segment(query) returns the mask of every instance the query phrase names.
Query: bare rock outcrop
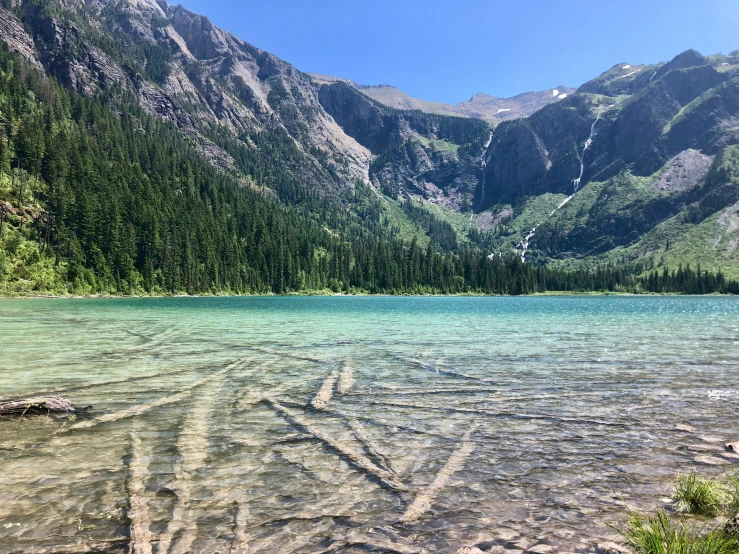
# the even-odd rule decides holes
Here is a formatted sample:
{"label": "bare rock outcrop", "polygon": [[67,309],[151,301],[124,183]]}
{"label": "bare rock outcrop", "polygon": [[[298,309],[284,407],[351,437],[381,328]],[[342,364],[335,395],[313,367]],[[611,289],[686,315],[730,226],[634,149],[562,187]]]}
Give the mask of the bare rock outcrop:
{"label": "bare rock outcrop", "polygon": [[15,15],[0,7],[0,37],[8,46],[11,51],[17,52],[29,61],[37,69],[42,70],[42,68],[32,37],[28,35],[24,29],[22,24]]}
{"label": "bare rock outcrop", "polygon": [[703,154],[697,150],[693,149],[687,149],[676,156],[669,161],[661,175],[654,181],[652,187],[654,191],[671,192],[684,192],[692,189],[698,185],[701,180],[705,178],[711,166],[713,158]]}

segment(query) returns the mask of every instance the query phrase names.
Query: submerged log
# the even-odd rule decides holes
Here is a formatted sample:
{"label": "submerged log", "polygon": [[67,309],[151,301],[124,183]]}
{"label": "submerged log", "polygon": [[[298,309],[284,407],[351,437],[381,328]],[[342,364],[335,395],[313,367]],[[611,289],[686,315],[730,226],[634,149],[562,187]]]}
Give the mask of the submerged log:
{"label": "submerged log", "polygon": [[470,440],[472,432],[471,428],[466,434],[458,449],[456,449],[447,462],[441,469],[436,476],[433,482],[424,490],[419,493],[412,504],[408,507],[400,521],[404,523],[412,523],[416,521],[426,512],[431,508],[433,502],[438,494],[448,483],[452,476],[463,468],[466,461],[475,449],[475,443]]}
{"label": "submerged log", "polygon": [[333,372],[324,380],[321,387],[312,401],[311,405],[317,410],[322,410],[326,408],[332,397],[335,384],[338,378],[338,372]]}
{"label": "submerged log", "polygon": [[0,402],[0,416],[12,416],[60,414],[74,413],[76,410],[75,406],[68,400],[64,398],[56,396],[50,396],[48,397],[34,397],[25,399]]}
{"label": "submerged log", "polygon": [[276,400],[268,397],[263,400],[268,406],[281,415],[290,423],[312,435],[339,453],[355,467],[373,476],[386,486],[397,491],[407,491],[408,487],[398,480],[397,476],[385,469],[378,466],[351,446],[322,432],[316,428],[305,418],[298,413],[290,410]]}

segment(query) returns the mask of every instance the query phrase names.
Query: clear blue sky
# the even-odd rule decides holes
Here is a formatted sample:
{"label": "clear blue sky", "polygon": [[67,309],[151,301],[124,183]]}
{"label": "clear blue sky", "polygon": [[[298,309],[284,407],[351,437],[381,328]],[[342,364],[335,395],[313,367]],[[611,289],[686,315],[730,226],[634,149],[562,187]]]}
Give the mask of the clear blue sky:
{"label": "clear blue sky", "polygon": [[728,53],[739,48],[739,0],[548,0],[371,0],[180,0],[186,8],[209,17],[216,24],[260,48],[273,52],[305,72],[313,71],[348,78],[362,84],[391,84],[418,98],[451,103],[467,100],[478,91],[503,97],[564,84],[575,87],[622,61],[633,64],[666,61],[690,47],[704,54]]}

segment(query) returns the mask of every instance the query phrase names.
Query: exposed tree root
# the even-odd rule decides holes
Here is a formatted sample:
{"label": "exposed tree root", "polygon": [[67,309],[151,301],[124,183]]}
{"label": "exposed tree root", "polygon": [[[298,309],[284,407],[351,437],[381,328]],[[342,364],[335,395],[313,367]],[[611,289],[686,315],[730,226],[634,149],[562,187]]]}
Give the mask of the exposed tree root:
{"label": "exposed tree root", "polygon": [[429,510],[434,500],[440,491],[445,487],[452,476],[457,472],[463,468],[467,458],[474,452],[475,444],[470,439],[472,430],[469,430],[466,434],[458,449],[453,453],[449,459],[436,476],[434,480],[427,488],[420,492],[401,518],[401,522],[406,523],[411,523],[417,521],[425,512]]}
{"label": "exposed tree root", "polygon": [[118,421],[122,419],[138,416],[143,414],[155,408],[179,402],[191,395],[195,389],[222,377],[229,372],[244,365],[245,360],[239,360],[196,382],[181,389],[180,392],[157,400],[149,404],[145,404],[133,406],[124,410],[108,414],[67,427],[57,432],[57,436],[73,431],[92,428],[100,424]]}
{"label": "exposed tree root", "polygon": [[344,362],[339,377],[337,388],[337,392],[341,395],[345,395],[351,390],[355,383],[355,380],[353,372],[353,367],[351,361],[347,359]]}
{"label": "exposed tree root", "polygon": [[333,390],[338,377],[338,372],[332,372],[325,380],[311,403],[314,409],[321,410],[326,408],[333,395]]}
{"label": "exposed tree root", "polygon": [[392,489],[400,491],[407,491],[408,487],[398,480],[397,477],[387,470],[379,467],[362,454],[350,446],[327,435],[315,428],[303,417],[297,413],[290,410],[278,402],[270,398],[265,398],[265,402],[273,409],[284,417],[290,423],[303,429],[320,440],[350,461],[352,465],[373,476],[379,480],[385,485]]}
{"label": "exposed tree root", "polygon": [[143,456],[138,420],[134,420],[130,435],[131,447],[131,456],[129,464],[129,475],[127,485],[129,500],[129,507],[128,516],[130,523],[130,554],[152,554],[150,523],[151,523],[146,495],[146,483],[149,477],[149,471]]}

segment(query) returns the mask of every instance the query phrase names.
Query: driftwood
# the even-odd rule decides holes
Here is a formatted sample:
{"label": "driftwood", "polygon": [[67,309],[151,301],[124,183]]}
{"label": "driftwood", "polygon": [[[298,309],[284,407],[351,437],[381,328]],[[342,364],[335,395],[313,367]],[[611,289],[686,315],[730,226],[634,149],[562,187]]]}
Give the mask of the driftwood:
{"label": "driftwood", "polygon": [[590,425],[600,425],[614,427],[626,427],[629,425],[622,423],[614,423],[606,421],[586,419],[564,416],[560,416],[497,411],[469,408],[446,406],[437,406],[421,405],[413,403],[404,403],[389,401],[384,401],[368,400],[367,403],[374,405],[394,407],[409,409],[429,411],[440,411],[454,413],[476,414],[490,417],[537,421],[535,420],[549,421],[559,423],[568,423]]}
{"label": "driftwood", "polygon": [[373,441],[365,434],[360,422],[356,419],[351,418],[347,419],[347,423],[355,437],[358,441],[364,445],[365,449],[380,465],[392,473],[397,474],[389,458],[381,452],[377,444]]}
{"label": "driftwood", "polygon": [[150,474],[143,452],[139,431],[139,422],[135,420],[130,434],[131,450],[131,456],[129,464],[129,473],[127,485],[129,500],[129,507],[128,516],[130,523],[130,542],[129,549],[132,554],[152,554],[152,537],[150,529],[151,522],[146,494],[146,483]]}
{"label": "driftwood", "polygon": [[332,397],[334,387],[338,378],[338,373],[333,371],[325,380],[311,403],[313,407],[318,410],[322,410],[326,408]]}
{"label": "driftwood", "polygon": [[26,399],[6,401],[0,404],[0,416],[17,416],[47,414],[65,414],[74,413],[76,410],[75,406],[68,400],[64,398],[56,396],[50,396],[48,397],[34,397]]}
{"label": "driftwood", "polygon": [[396,476],[388,470],[379,467],[366,457],[351,446],[329,436],[318,430],[299,414],[288,409],[278,402],[268,397],[263,400],[275,411],[280,414],[289,422],[295,426],[303,429],[339,453],[355,467],[373,476],[388,487],[398,491],[407,491],[408,487],[398,480]]}
{"label": "driftwood", "polygon": [[221,385],[221,381],[213,381],[202,389],[194,406],[187,415],[177,441],[177,447],[180,457],[174,468],[175,479],[173,489],[177,497],[166,531],[160,536],[158,552],[169,552],[170,543],[172,554],[184,554],[192,551],[192,545],[197,537],[198,523],[193,491],[193,482],[207,463],[209,445],[208,441],[210,418],[214,413],[219,396],[217,390]]}
{"label": "driftwood", "polygon": [[353,373],[353,368],[350,360],[345,360],[338,381],[337,392],[341,395],[347,394],[352,388],[355,382],[355,379]]}
{"label": "driftwood", "polygon": [[129,408],[120,411],[107,414],[67,427],[56,432],[55,435],[58,436],[74,431],[92,428],[98,425],[117,421],[142,415],[153,409],[179,402],[191,396],[196,389],[212,381],[222,377],[229,372],[235,369],[242,367],[246,362],[246,360],[239,360],[181,389],[178,393],[161,398],[148,404],[135,405]]}
{"label": "driftwood", "polygon": [[444,488],[454,474],[462,469],[467,459],[472,453],[475,447],[474,442],[470,441],[471,433],[471,429],[467,433],[458,449],[453,453],[445,465],[441,469],[432,483],[424,490],[420,492],[413,502],[407,509],[401,520],[404,523],[411,523],[417,521],[425,512],[429,510],[438,492]]}

